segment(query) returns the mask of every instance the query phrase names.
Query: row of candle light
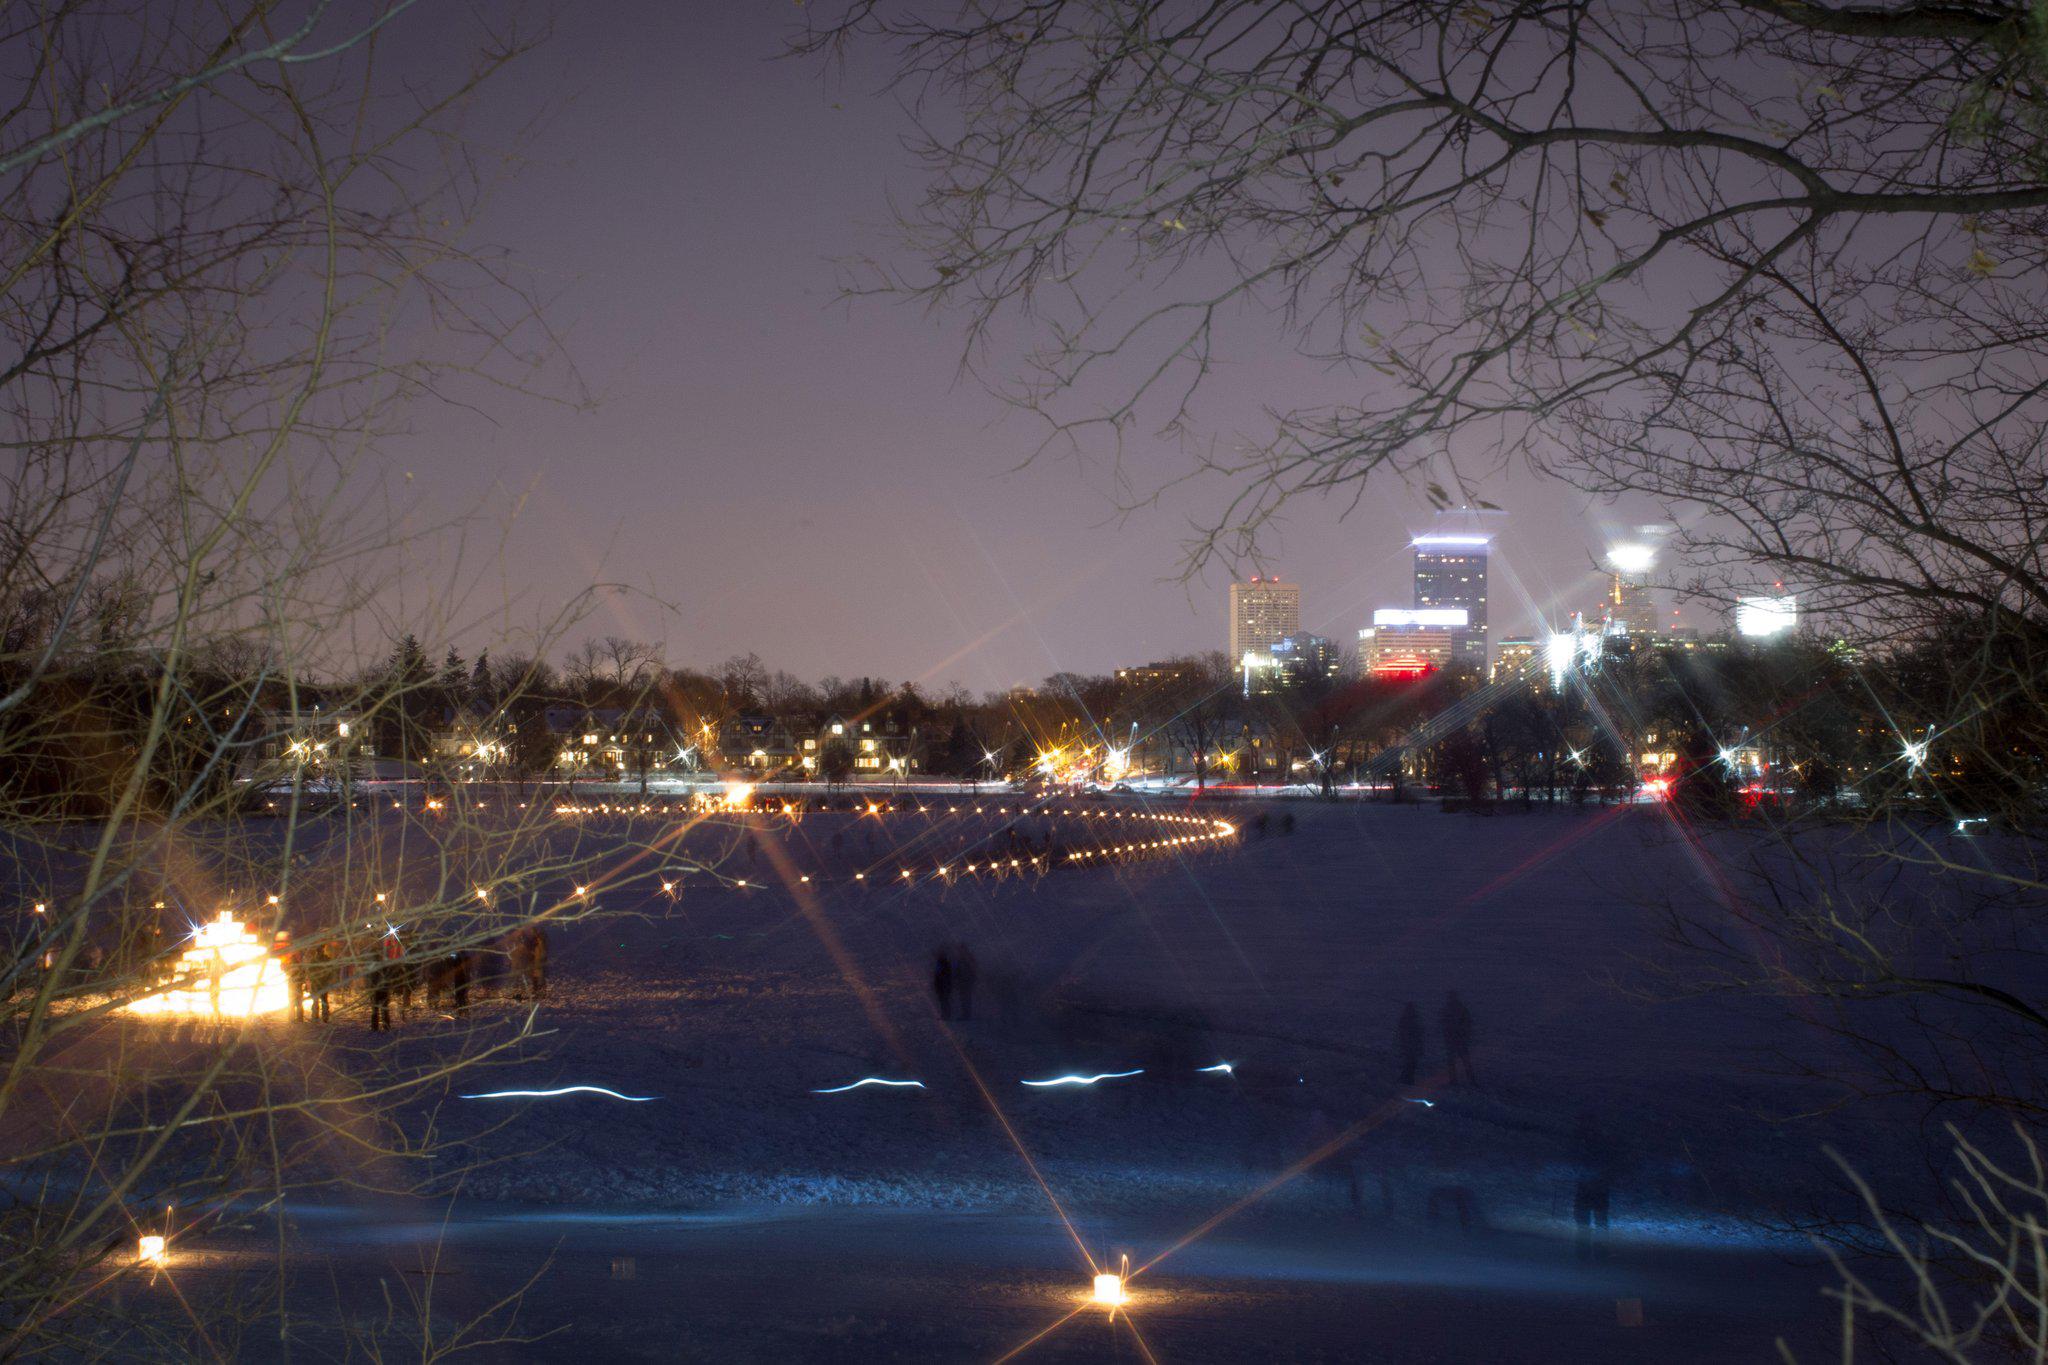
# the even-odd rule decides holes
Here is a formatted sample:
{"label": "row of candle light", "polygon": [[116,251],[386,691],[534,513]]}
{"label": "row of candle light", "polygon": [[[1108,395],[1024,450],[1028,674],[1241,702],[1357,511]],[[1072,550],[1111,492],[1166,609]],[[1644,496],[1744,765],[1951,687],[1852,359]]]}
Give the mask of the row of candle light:
{"label": "row of candle light", "polygon": [[[1230,822],[1197,816],[1151,811],[1062,809],[975,805],[971,807],[886,804],[874,802],[854,804],[846,808],[853,813],[874,815],[903,813],[986,814],[1150,822],[1154,824],[1191,827],[1199,832],[1098,847],[1064,854],[1063,861],[1070,864],[1194,847],[1235,836],[1237,828]],[[962,872],[972,875],[995,874],[1048,866],[1044,854],[933,864],[931,875],[944,879]],[[673,815],[685,809],[672,804],[643,803],[635,805],[599,802],[555,807],[556,816],[566,819],[602,816]],[[753,813],[802,815],[807,808],[785,806],[780,809],[751,807]],[[882,881],[917,881],[918,871],[903,867],[892,877],[876,877]],[[679,891],[676,881],[664,878],[659,885],[662,893],[673,898]],[[801,873],[797,885],[828,883],[831,878]],[[736,889],[750,889],[767,884],[742,877],[731,880]],[[871,879],[868,872],[856,872],[841,880],[864,884]],[[578,898],[589,894],[586,885],[574,888]],[[485,891],[479,887],[478,897],[488,899]]]}

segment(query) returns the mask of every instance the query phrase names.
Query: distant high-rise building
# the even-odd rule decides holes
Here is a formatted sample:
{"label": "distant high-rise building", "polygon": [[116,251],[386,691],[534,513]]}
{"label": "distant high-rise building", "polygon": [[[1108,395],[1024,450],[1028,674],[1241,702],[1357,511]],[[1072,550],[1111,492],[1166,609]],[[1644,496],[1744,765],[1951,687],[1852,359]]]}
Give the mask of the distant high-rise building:
{"label": "distant high-rise building", "polygon": [[1269,655],[1273,646],[1282,639],[1300,632],[1300,586],[1273,578],[1254,577],[1249,582],[1233,582],[1230,587],[1227,657],[1232,667],[1240,667],[1248,654]]}
{"label": "distant high-rise building", "polygon": [[1460,642],[1457,661],[1484,671],[1488,660],[1487,598],[1488,594],[1488,565],[1493,533],[1483,525],[1489,514],[1460,512],[1440,514],[1436,528],[1412,538],[1413,555],[1414,605],[1417,609],[1464,609],[1468,623]]}
{"label": "distant high-rise building", "polygon": [[1332,641],[1321,635],[1302,633],[1284,637],[1266,651],[1248,652],[1241,661],[1244,694],[1248,696],[1276,694],[1320,682],[1334,681],[1339,675],[1342,662],[1340,652]]}
{"label": "distant high-rise building", "polygon": [[1339,675],[1342,664],[1341,653],[1331,640],[1318,634],[1302,633],[1285,637],[1276,643],[1270,652],[1284,686],[1295,687],[1319,681],[1334,681]]}

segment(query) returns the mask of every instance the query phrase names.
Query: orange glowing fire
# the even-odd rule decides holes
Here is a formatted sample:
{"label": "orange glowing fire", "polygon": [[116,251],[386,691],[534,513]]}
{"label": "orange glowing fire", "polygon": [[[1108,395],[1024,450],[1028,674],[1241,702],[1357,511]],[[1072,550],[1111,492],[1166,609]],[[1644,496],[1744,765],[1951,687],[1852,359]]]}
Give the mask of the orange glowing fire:
{"label": "orange glowing fire", "polygon": [[175,985],[127,1003],[126,1010],[139,1014],[217,1019],[244,1019],[286,1010],[291,1002],[284,963],[271,956],[263,942],[225,909],[215,920],[199,927],[192,947],[186,949],[174,971]]}

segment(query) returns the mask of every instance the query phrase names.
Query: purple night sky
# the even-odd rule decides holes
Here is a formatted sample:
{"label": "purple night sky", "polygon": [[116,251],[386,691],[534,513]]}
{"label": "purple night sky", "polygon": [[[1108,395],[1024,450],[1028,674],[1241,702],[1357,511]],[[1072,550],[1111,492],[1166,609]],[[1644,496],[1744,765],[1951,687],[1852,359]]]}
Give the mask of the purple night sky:
{"label": "purple night sky", "polygon": [[[1207,505],[1197,486],[1119,523],[1105,466],[1053,455],[1020,470],[1039,433],[957,369],[960,323],[884,302],[838,303],[833,257],[890,251],[889,199],[915,193],[919,170],[899,142],[909,122],[872,67],[835,81],[814,62],[779,58],[790,8],[720,0],[563,10],[555,37],[488,94],[473,123],[478,141],[522,158],[477,222],[478,241],[503,247],[549,301],[549,316],[595,401],[589,408],[495,396],[476,411],[426,410],[395,458],[417,520],[475,511],[451,600],[447,564],[422,566],[392,614],[478,642],[542,618],[594,580],[622,583],[571,636],[612,633],[665,642],[671,662],[704,667],[744,650],[801,676],[867,674],[985,690],[1222,646],[1225,579],[1175,581],[1189,517]],[[1408,604],[1406,530],[1428,522],[1423,499],[1391,483],[1341,520],[1338,506],[1298,503],[1266,563],[1304,586],[1304,626],[1349,645],[1375,605]],[[1644,515],[1587,508],[1584,496],[1518,471],[1482,490],[1511,513],[1500,556],[1518,581],[1494,584],[1496,635],[1534,627],[1537,609],[1592,602],[1598,547]],[[1209,436],[1256,430],[1261,402],[1336,394],[1347,381],[1262,340],[1219,371],[1202,399]],[[1138,482],[1166,481],[1184,467],[1177,448],[1139,442],[1124,453]],[[465,12],[449,10],[413,30],[422,43],[465,42]]]}

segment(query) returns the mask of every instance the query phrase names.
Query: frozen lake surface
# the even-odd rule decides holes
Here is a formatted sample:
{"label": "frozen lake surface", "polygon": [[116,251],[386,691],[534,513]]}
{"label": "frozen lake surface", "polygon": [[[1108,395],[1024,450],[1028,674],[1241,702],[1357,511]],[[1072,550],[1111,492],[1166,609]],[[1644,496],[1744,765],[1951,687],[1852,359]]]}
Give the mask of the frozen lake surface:
{"label": "frozen lake surface", "polygon": [[[1783,1060],[1852,1068],[1831,1035],[1758,1002],[1667,997],[1655,908],[1666,897],[1711,907],[1722,880],[1710,857],[1651,809],[1460,816],[1418,807],[1292,805],[1298,829],[1102,866],[964,875],[1008,818],[987,810],[717,818],[665,847],[719,867],[599,897],[611,917],[557,929],[541,1036],[464,1091],[602,1086],[645,1103],[584,1092],[537,1100],[451,1100],[439,1121],[481,1159],[455,1204],[294,1207],[293,1333],[319,1339],[337,1291],[361,1313],[389,1287],[433,1281],[450,1322],[533,1280],[518,1321],[545,1339],[490,1348],[508,1358],[990,1359],[1078,1308],[1092,1259],[1138,1265],[1131,1322],[1159,1360],[1759,1360],[1782,1334],[1819,1359],[1835,1316],[1805,1240],[1771,1227],[1828,1200],[1824,1140],[1879,1180],[1915,1178],[1917,1147],[1866,1117],[1777,1122],[1816,1100],[1812,1083],[1777,1074]],[[1574,1255],[1572,1132],[1592,1112],[1620,1154],[1606,1258]],[[1033,1359],[1145,1359],[1129,1329],[1090,1308],[1032,1346]],[[1197,829],[1079,804],[1024,828],[1079,843]],[[216,1236],[176,1273],[192,1293],[259,1256],[267,1220]],[[933,1004],[933,951],[964,943],[977,963],[972,1019],[941,1021]],[[1474,1015],[1476,1086],[1450,1084],[1436,1011],[1454,988]],[[1414,1085],[1396,1075],[1395,1016],[1408,1000],[1421,1007],[1427,1046]],[[584,838],[649,837],[649,818],[594,812],[578,821]],[[432,1049],[452,1026],[426,1014],[401,1023],[400,1046]],[[472,1012],[509,1031],[527,1006],[492,997]],[[1151,807],[1198,821],[1247,818],[1243,809]],[[1026,1086],[1067,1075],[1110,1077],[1092,1085]],[[866,1076],[920,1084],[840,1090]],[[352,1004],[335,1028],[365,1026]]]}

